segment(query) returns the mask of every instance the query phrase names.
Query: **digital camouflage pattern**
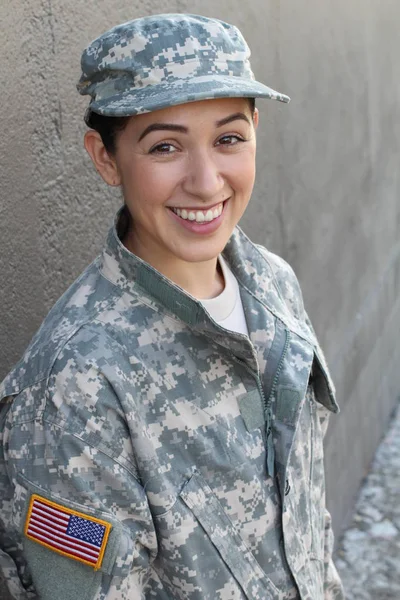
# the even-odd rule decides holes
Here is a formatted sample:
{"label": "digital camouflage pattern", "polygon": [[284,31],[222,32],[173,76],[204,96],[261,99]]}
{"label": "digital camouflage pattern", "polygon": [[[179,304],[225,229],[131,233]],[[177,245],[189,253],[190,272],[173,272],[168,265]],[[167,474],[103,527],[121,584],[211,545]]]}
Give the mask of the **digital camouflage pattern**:
{"label": "digital camouflage pattern", "polygon": [[[0,387],[0,570],[13,600],[131,600],[135,599],[236,600],[344,600],[343,590],[331,559],[332,539],[329,516],[326,512],[322,441],[330,412],[338,412],[333,388],[322,354],[303,307],[300,289],[291,268],[282,259],[253,244],[237,226],[222,254],[238,280],[250,337],[229,331],[214,322],[202,304],[125,248],[117,235],[117,220],[101,253],[52,309],[23,357]],[[32,493],[111,524],[112,528],[100,571],[56,553],[25,537],[23,531],[28,506]]]}
{"label": "digital camouflage pattern", "polygon": [[219,20],[202,16],[183,14],[166,14],[146,17],[123,23],[106,32],[92,42],[82,54],[81,62],[82,74],[76,89],[83,95],[91,95],[90,109],[100,114],[111,116],[126,116],[152,111],[170,106],[193,101],[225,97],[266,97],[289,103],[289,97],[255,81],[249,62],[250,50],[241,33],[236,27]]}

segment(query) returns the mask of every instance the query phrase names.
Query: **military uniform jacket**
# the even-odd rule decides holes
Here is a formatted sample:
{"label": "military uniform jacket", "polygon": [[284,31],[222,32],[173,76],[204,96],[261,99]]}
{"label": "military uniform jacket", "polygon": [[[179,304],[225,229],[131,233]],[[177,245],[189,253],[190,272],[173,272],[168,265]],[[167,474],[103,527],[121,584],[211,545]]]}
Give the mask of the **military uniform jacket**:
{"label": "military uniform jacket", "polygon": [[214,322],[201,303],[129,251],[117,237],[117,220],[108,237],[103,251],[53,307],[19,363],[3,381],[0,392],[0,572],[9,597],[16,600],[128,600],[145,599],[230,600],[343,599],[342,588],[331,559],[332,536],[325,504],[322,438],[330,411],[338,410],[325,361],[303,307],[301,293],[293,271],[282,259],[253,244],[237,226],[222,254],[238,281],[250,337],[226,330]]}

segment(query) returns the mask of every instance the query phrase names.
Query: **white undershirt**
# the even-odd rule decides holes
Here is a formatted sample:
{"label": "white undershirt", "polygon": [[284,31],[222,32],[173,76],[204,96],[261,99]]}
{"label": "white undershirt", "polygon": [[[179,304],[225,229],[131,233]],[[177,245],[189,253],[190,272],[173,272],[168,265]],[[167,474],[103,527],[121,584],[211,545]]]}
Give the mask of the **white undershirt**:
{"label": "white undershirt", "polygon": [[221,294],[214,298],[208,299],[200,299],[200,301],[214,320],[221,326],[225,328],[242,334],[249,335],[242,303],[240,295],[238,282],[223,257],[220,254],[218,258],[221,267],[225,282],[225,287]]}

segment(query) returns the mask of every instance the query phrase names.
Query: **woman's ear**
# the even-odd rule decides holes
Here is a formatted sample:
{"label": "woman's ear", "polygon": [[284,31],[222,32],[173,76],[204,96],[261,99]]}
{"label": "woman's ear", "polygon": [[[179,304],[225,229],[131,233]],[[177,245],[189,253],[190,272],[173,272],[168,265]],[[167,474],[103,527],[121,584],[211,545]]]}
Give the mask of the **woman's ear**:
{"label": "woman's ear", "polygon": [[259,121],[259,112],[257,108],[255,108],[253,114],[253,123],[254,129],[257,129]]}
{"label": "woman's ear", "polygon": [[103,143],[100,135],[97,131],[90,129],[85,133],[84,140],[84,145],[96,169],[102,178],[108,185],[117,186],[121,184],[121,180],[115,159],[108,153]]}

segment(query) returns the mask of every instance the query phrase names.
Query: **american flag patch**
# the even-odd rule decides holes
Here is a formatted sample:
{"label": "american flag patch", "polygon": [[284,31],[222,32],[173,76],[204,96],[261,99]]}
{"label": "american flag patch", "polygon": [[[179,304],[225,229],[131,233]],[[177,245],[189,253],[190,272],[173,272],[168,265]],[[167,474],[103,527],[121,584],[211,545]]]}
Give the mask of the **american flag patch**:
{"label": "american flag patch", "polygon": [[32,495],[26,521],[25,535],[36,542],[56,552],[89,565],[97,570],[101,565],[111,528],[111,524],[86,514],[78,512],[48,500],[38,495]]}

